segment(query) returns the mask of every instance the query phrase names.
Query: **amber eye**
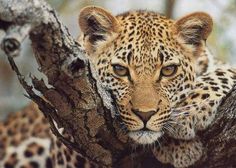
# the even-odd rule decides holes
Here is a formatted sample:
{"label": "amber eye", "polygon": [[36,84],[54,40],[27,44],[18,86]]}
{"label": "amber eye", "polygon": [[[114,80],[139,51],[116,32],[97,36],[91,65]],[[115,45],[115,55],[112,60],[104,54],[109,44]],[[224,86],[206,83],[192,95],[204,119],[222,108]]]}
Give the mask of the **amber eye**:
{"label": "amber eye", "polygon": [[163,67],[161,70],[161,75],[164,76],[168,77],[174,75],[175,74],[177,70],[177,66],[175,65],[168,65],[170,66]]}
{"label": "amber eye", "polygon": [[116,75],[121,76],[127,76],[129,72],[128,68],[125,67],[117,64],[113,64],[115,65],[111,65],[113,66],[113,70]]}

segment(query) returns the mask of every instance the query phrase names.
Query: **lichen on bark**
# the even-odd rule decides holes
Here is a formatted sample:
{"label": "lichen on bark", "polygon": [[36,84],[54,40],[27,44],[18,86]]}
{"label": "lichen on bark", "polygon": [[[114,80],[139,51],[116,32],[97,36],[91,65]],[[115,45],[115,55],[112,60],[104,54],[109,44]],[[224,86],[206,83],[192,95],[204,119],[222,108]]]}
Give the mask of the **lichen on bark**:
{"label": "lichen on bark", "polygon": [[[120,130],[119,119],[116,115],[116,107],[114,107],[110,95],[105,91],[101,87],[95,71],[77,42],[72,38],[67,30],[58,19],[54,10],[44,0],[0,0],[0,28],[6,32],[6,35],[1,42],[1,46],[7,55],[11,66],[18,76],[20,82],[27,92],[29,97],[37,104],[42,112],[48,119],[52,127],[53,132],[65,145],[82,154],[95,164],[106,167],[135,167],[139,166],[143,167],[147,166],[152,167],[167,167],[170,165],[163,165],[153,158],[151,152],[144,152],[142,148],[137,148],[136,153],[132,153],[132,147],[126,135]],[[236,167],[236,114],[235,110],[236,104],[235,100],[236,94],[235,88],[222,103],[216,120],[212,126],[206,131],[199,133],[200,138],[205,145],[204,157],[196,163],[193,167]],[[32,43],[32,47],[41,72],[45,74],[48,79],[47,83],[32,76],[32,86],[28,85],[18,70],[13,57],[19,55],[22,41],[28,35]],[[66,132],[75,138],[73,142],[69,141],[58,132],[54,124],[53,120],[61,127],[65,128]],[[35,92],[35,89],[41,92],[42,96],[38,96]]]}

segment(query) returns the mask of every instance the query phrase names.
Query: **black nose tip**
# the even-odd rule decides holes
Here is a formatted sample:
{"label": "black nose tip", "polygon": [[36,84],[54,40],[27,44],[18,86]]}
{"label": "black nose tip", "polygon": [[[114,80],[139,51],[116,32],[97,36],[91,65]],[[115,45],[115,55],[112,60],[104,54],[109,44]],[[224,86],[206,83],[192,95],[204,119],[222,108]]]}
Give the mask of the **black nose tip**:
{"label": "black nose tip", "polygon": [[143,112],[135,109],[132,109],[132,111],[145,123],[157,112],[153,111]]}

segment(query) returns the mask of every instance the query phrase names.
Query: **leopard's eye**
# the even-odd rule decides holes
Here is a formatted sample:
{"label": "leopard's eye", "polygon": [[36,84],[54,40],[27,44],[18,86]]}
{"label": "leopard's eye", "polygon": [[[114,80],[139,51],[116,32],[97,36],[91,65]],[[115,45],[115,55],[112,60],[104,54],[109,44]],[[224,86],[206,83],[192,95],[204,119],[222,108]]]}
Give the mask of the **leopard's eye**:
{"label": "leopard's eye", "polygon": [[176,73],[177,69],[177,65],[168,65],[170,66],[163,67],[161,70],[161,75],[164,76],[168,77],[174,75]]}
{"label": "leopard's eye", "polygon": [[117,64],[113,64],[115,65],[112,65],[114,73],[119,76],[127,76],[129,72],[128,68],[125,67]]}

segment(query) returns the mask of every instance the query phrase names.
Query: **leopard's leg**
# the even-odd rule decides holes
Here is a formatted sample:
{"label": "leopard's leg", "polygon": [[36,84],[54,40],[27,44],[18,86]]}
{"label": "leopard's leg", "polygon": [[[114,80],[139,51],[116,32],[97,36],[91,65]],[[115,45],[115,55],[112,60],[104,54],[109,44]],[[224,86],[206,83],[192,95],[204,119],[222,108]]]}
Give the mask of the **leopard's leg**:
{"label": "leopard's leg", "polygon": [[217,109],[225,95],[229,92],[236,82],[236,76],[235,71],[228,69],[218,69],[211,73],[206,74],[199,77],[196,86],[188,96],[173,110],[173,117],[174,121],[168,125],[172,127],[168,133],[171,137],[173,137],[179,140],[173,140],[168,143],[158,150],[152,150],[157,159],[164,163],[169,163],[177,167],[187,167],[193,164],[198,160],[199,160],[203,153],[203,147],[202,143],[198,140],[196,140],[196,132],[199,130],[203,130],[207,128],[213,121],[217,112]]}
{"label": "leopard's leg", "polygon": [[172,120],[169,125],[173,128],[173,131],[169,132],[168,131],[168,135],[177,139],[183,139],[187,140],[192,139],[195,137],[197,131],[206,129],[213,121],[217,112],[217,109],[221,102],[221,101],[225,96],[232,88],[236,82],[236,73],[229,69],[223,70],[225,69],[217,69],[216,71],[203,75],[197,79],[198,81],[195,87],[192,91],[186,98],[185,100],[179,103],[178,107],[174,108],[172,114]]}
{"label": "leopard's leg", "polygon": [[175,167],[178,168],[187,167],[194,164],[195,162],[201,158],[203,151],[202,143],[199,140],[195,139],[189,141],[185,140],[178,140],[172,139],[167,143],[165,144],[159,148],[154,150],[153,151],[154,156],[161,162],[163,163],[167,163],[171,164]]}

